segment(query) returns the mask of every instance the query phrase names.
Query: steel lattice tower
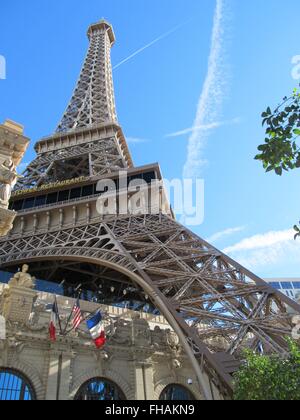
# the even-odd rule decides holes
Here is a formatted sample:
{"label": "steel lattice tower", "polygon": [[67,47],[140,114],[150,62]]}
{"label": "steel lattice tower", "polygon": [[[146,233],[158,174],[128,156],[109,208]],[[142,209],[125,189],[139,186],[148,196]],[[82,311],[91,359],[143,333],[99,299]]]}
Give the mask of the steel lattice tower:
{"label": "steel lattice tower", "polygon": [[125,299],[136,305],[150,303],[163,314],[178,335],[196,373],[206,398],[213,399],[212,384],[227,398],[232,392],[232,374],[238,366],[244,348],[282,354],[288,350],[284,337],[291,334],[293,326],[289,309],[300,313],[300,306],[284,296],[253,274],[175,221],[171,213],[167,216],[160,211],[155,214],[101,216],[96,210],[97,194],[96,183],[103,178],[117,179],[120,171],[125,171],[130,179],[143,179],[148,183],[161,177],[159,166],[134,167],[122,130],[117,122],[112,77],[110,49],[115,40],[111,25],[102,20],[89,28],[90,47],[76,89],[55,134],[39,141],[35,147],[38,156],[28,167],[19,182],[11,202],[11,208],[19,212],[10,235],[0,241],[0,262],[2,270],[14,271],[24,262],[29,262],[31,271],[37,278],[57,282],[64,280],[64,293],[71,293],[80,286],[87,298],[91,290],[100,302],[120,303]]}
{"label": "steel lattice tower", "polygon": [[115,37],[112,27],[103,20],[101,23],[93,25],[88,29],[88,36],[90,41],[90,45],[84,65],[75,91],[61,122],[58,127],[57,132],[66,132],[70,130],[87,127],[109,122],[116,123],[117,120],[113,84],[111,60],[110,55],[111,47],[115,41]]}

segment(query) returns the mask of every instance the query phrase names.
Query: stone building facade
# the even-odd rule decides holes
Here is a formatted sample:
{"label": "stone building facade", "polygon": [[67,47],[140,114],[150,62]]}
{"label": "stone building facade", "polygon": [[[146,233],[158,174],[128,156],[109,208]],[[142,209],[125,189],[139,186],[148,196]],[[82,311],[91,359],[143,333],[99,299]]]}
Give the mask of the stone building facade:
{"label": "stone building facade", "polygon": [[[100,378],[115,384],[120,390],[126,400],[159,400],[167,387],[174,384],[183,388],[196,400],[203,399],[198,383],[192,368],[180,345],[179,340],[163,317],[116,307],[102,306],[101,310],[105,316],[105,327],[108,341],[102,350],[96,349],[84,325],[79,330],[64,337],[60,335],[55,343],[50,341],[48,332],[50,317],[49,308],[55,299],[53,295],[14,285],[2,285],[0,287],[0,302],[1,314],[6,320],[6,338],[0,341],[0,368],[14,373],[21,374],[31,386],[33,398],[39,400],[75,400],[80,388],[91,379]],[[58,296],[58,305],[61,312],[62,324],[66,320],[75,302],[71,299]],[[81,301],[81,308],[84,313],[92,313],[100,307],[92,302]],[[221,398],[215,388],[215,399]]]}

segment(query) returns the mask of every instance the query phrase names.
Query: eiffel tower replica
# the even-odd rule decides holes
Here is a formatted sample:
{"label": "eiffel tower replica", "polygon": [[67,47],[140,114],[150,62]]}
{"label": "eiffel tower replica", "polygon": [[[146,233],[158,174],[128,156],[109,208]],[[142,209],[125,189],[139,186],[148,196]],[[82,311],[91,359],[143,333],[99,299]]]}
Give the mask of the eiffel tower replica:
{"label": "eiffel tower replica", "polygon": [[9,207],[17,212],[13,230],[0,241],[0,266],[3,271],[16,272],[23,263],[29,263],[31,272],[37,278],[57,284],[66,296],[74,296],[79,289],[83,299],[92,299],[100,303],[122,305],[126,300],[134,309],[143,308],[146,304],[163,315],[177,334],[196,374],[205,398],[213,400],[213,384],[225,398],[231,398],[233,389],[233,374],[239,366],[245,347],[264,353],[286,354],[288,349],[285,337],[290,336],[293,328],[291,313],[300,313],[300,306],[272,288],[262,280],[177,222],[172,214],[159,207],[156,213],[135,214],[101,215],[97,210],[97,201],[101,195],[97,189],[97,182],[108,178],[114,181],[121,195],[121,187],[118,182],[120,172],[126,173],[128,180],[142,179],[149,184],[154,180],[163,180],[158,164],[141,167],[134,167],[123,132],[117,121],[110,54],[115,38],[112,26],[104,20],[90,26],[88,33],[90,44],[80,77],[70,102],[55,133],[37,142],[34,148],[38,156],[29,165],[17,185]]}

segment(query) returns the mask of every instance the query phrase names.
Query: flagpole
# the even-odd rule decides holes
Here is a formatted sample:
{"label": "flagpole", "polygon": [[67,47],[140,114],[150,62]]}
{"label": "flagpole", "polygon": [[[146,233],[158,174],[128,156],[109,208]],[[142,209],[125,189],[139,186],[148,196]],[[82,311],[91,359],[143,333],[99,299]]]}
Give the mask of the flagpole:
{"label": "flagpole", "polygon": [[80,325],[81,325],[91,316],[90,312],[82,321],[78,326],[78,327],[72,327],[70,330],[66,331],[66,335],[70,334],[72,332],[76,329],[78,329]]}
{"label": "flagpole", "polygon": [[57,300],[57,296],[55,294],[55,304],[58,317],[58,321],[60,330],[60,334],[63,335],[62,327],[59,313]]}
{"label": "flagpole", "polygon": [[79,290],[77,298],[75,298],[75,302],[74,303],[71,311],[66,324],[65,328],[63,332],[63,336],[65,336],[69,334],[69,333],[73,331],[73,329],[69,331],[67,329],[72,317],[74,309],[76,305],[76,301],[78,301],[81,293],[81,290]]}
{"label": "flagpole", "polygon": [[75,303],[74,303],[70,314],[67,321],[66,326],[62,334],[64,335],[62,336],[66,336],[69,332],[67,330],[69,324],[71,320],[73,312],[75,305]]}

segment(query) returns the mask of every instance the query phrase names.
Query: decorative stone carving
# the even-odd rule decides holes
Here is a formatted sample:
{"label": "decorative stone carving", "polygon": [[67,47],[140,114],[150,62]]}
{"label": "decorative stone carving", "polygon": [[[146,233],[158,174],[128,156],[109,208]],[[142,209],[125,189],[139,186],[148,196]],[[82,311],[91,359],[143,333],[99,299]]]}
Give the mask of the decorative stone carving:
{"label": "decorative stone carving", "polygon": [[126,345],[128,346],[132,344],[132,323],[120,318],[115,323],[109,339],[109,343],[113,344]]}
{"label": "decorative stone carving", "polygon": [[16,273],[13,278],[9,282],[9,286],[4,291],[2,295],[2,313],[8,322],[17,323],[24,325],[30,324],[30,317],[33,311],[34,302],[36,301],[37,295],[35,291],[33,290],[35,286],[35,278],[28,273],[29,266],[25,264],[20,272]]}
{"label": "decorative stone carving", "polygon": [[112,359],[113,355],[112,353],[109,353],[100,349],[101,350],[94,351],[93,355],[96,361],[98,362],[107,363]]}
{"label": "decorative stone carving", "polygon": [[4,209],[8,209],[9,201],[11,196],[12,190],[17,182],[18,176],[13,161],[9,159],[3,161],[3,156],[0,155],[0,207]]}
{"label": "decorative stone carving", "polygon": [[151,334],[149,324],[146,320],[140,318],[139,314],[135,314],[136,316],[134,320],[133,318],[134,339],[135,345],[143,346],[147,347],[151,346]]}
{"label": "decorative stone carving", "polygon": [[182,365],[182,363],[177,359],[173,359],[172,363],[172,367],[175,369],[181,369]]}
{"label": "decorative stone carving", "polygon": [[169,330],[167,330],[166,333],[167,344],[172,352],[177,355],[180,353],[181,349],[179,337],[173,332]]}
{"label": "decorative stone carving", "polygon": [[19,165],[25,153],[29,143],[29,139],[23,135],[24,127],[15,122],[10,120],[6,120],[3,124],[0,125],[0,154],[2,163],[7,160],[12,160],[16,168]]}
{"label": "decorative stone carving", "polygon": [[16,213],[8,210],[9,201],[14,187],[17,181],[18,177],[16,170],[16,167],[20,162],[24,155],[30,140],[23,136],[23,127],[12,121],[7,120],[3,125],[0,125],[0,236],[5,236],[12,228]]}
{"label": "decorative stone carving", "polygon": [[45,324],[42,319],[41,321],[41,316],[43,313],[43,309],[34,305],[33,308],[33,312],[30,313],[29,319],[25,326],[27,330],[35,332],[40,331],[48,331],[48,324]]}
{"label": "decorative stone carving", "polygon": [[9,349],[13,350],[14,351],[18,354],[21,353],[25,346],[26,345],[22,342],[18,340],[14,337],[12,337],[8,339],[8,345]]}
{"label": "decorative stone carving", "polygon": [[25,264],[22,268],[22,271],[19,272],[15,274],[13,278],[9,281],[9,286],[12,287],[22,287],[30,289],[34,289],[35,285],[35,277],[33,277],[28,273],[29,267],[29,266]]}
{"label": "decorative stone carving", "polygon": [[6,345],[6,341],[4,340],[0,340],[0,366],[4,366],[6,363],[7,358]]}
{"label": "decorative stone carving", "polygon": [[8,210],[5,209],[0,207],[0,236],[4,236],[12,229],[14,220],[16,216],[16,213],[12,211]]}
{"label": "decorative stone carving", "polygon": [[161,349],[166,347],[166,340],[165,333],[159,326],[155,326],[154,330],[152,334],[152,343],[155,349]]}
{"label": "decorative stone carving", "polygon": [[6,321],[4,317],[0,315],[0,341],[6,339]]}

